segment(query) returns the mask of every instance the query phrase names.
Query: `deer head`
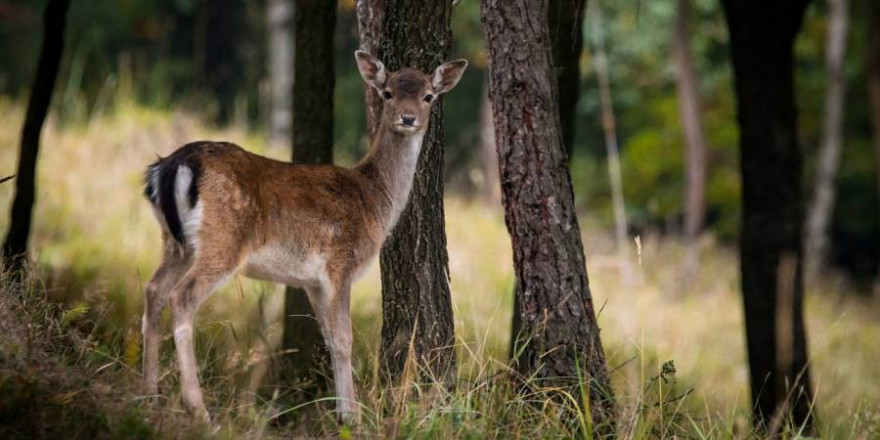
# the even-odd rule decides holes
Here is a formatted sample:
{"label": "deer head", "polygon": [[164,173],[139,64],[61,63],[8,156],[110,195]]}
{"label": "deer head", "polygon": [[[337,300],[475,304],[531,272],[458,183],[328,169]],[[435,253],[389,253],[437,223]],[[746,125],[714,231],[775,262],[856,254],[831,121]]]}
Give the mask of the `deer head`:
{"label": "deer head", "polygon": [[457,85],[467,65],[467,61],[462,59],[445,63],[435,69],[429,76],[416,69],[405,68],[389,73],[381,61],[364,51],[356,51],[356,57],[359,70],[365,82],[376,90],[382,98],[384,103],[380,123],[384,127],[405,135],[410,135],[424,132],[427,128],[431,108],[439,95],[449,91]]}

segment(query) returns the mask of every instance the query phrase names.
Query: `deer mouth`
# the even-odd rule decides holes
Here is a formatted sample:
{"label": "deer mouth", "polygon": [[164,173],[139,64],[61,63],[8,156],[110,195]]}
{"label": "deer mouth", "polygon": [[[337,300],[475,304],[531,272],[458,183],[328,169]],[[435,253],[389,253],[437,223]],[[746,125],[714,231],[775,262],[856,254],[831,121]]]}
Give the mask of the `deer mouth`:
{"label": "deer mouth", "polygon": [[415,124],[411,125],[407,125],[402,123],[397,123],[395,128],[399,132],[406,133],[410,134],[415,133],[420,130],[421,126]]}

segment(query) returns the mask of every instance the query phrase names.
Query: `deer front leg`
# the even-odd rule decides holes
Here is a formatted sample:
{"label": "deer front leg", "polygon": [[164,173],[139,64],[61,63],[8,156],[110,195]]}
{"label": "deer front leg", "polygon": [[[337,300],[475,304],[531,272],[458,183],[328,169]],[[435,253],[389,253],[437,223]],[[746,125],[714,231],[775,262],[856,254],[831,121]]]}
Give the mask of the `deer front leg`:
{"label": "deer front leg", "polygon": [[359,415],[352,375],[351,357],[352,333],[350,314],[350,282],[334,283],[324,282],[320,288],[314,288],[306,289],[318,320],[331,357],[337,402],[337,414],[339,419],[345,423],[352,424],[358,423]]}

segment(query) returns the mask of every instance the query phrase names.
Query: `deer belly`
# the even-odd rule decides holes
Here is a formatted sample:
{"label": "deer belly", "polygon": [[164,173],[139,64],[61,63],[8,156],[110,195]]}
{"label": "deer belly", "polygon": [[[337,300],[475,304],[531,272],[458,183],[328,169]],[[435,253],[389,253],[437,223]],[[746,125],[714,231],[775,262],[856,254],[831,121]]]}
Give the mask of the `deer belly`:
{"label": "deer belly", "polygon": [[316,284],[323,276],[325,269],[326,257],[317,253],[298,252],[276,247],[267,247],[254,252],[247,258],[243,272],[246,277],[280,283],[292,286],[299,286]]}

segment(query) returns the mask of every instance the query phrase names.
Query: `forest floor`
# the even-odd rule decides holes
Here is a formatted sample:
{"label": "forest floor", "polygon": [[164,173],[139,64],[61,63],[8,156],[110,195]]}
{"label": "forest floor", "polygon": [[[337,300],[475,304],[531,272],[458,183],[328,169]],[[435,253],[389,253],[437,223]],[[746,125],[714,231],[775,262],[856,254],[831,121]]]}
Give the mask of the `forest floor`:
{"label": "forest floor", "polygon": [[[377,353],[381,320],[378,263],[354,288],[352,309],[355,331],[354,362],[363,418],[357,427],[340,427],[334,422],[329,399],[303,400],[294,387],[270,386],[276,378],[282,295],[280,287],[237,277],[205,303],[197,318],[198,355],[209,408],[217,426],[210,430],[191,424],[181,408],[168,326],[164,323],[162,397],[147,400],[137,393],[143,288],[159,261],[159,229],[142,195],[142,171],[147,164],[189,140],[225,139],[262,153],[284,159],[288,151],[266,149],[263,137],[241,129],[212,130],[188,115],[123,105],[122,109],[82,122],[62,124],[51,117],[43,135],[32,247],[35,251],[35,276],[23,286],[0,282],[0,438],[108,438],[278,438],[303,437],[376,438],[566,438],[580,427],[565,426],[548,392],[525,398],[514,392],[505,377],[512,305],[513,272],[510,244],[500,207],[452,194],[446,200],[448,247],[460,374],[452,391],[419,384],[404,405],[390,403],[403,390],[379,386]],[[630,244],[630,276],[624,276],[610,236],[586,213],[580,215],[590,281],[618,403],[622,438],[755,438],[748,428],[749,400],[736,251],[703,237],[699,274],[688,283],[681,282],[682,247],[674,240],[649,234]],[[809,287],[805,305],[813,383],[817,393],[815,409],[823,439],[880,439],[880,300],[859,294],[844,278],[830,275]],[[0,129],[0,174],[10,174],[16,161],[21,107],[0,100],[0,114],[8,115]],[[9,207],[13,185],[0,185],[0,207]],[[0,217],[0,231],[7,230],[6,214]],[[786,437],[799,437],[796,426]]]}

